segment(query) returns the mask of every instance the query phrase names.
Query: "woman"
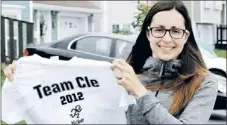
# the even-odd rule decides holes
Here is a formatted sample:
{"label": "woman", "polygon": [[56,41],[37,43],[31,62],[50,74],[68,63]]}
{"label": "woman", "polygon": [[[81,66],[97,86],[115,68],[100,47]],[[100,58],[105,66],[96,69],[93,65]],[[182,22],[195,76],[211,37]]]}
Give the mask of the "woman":
{"label": "woman", "polygon": [[[182,2],[177,1],[163,1],[155,4],[149,11],[145,19],[140,33],[129,57],[127,61],[119,59],[114,60],[112,67],[113,70],[117,69],[121,71],[116,76],[118,83],[128,90],[137,100],[137,104],[130,105],[126,113],[129,124],[184,124],[207,123],[213,109],[217,94],[217,84],[214,79],[214,77],[210,75],[205,65],[195,40],[191,25],[191,21],[186,8]],[[5,70],[5,74],[10,78],[15,67],[15,64],[8,66],[9,70]]]}
{"label": "woman", "polygon": [[[163,1],[155,4],[149,11],[143,23],[142,30],[139,35],[130,55],[127,61],[129,64],[122,60],[116,60],[112,63],[114,68],[118,68],[121,72],[121,74],[117,76],[119,84],[123,86],[133,94],[137,99],[137,105],[130,105],[127,112],[128,120],[130,124],[184,124],[207,123],[213,109],[217,94],[217,84],[212,76],[209,74],[195,40],[191,25],[191,21],[186,8],[182,2],[177,1]],[[135,74],[140,74],[141,77],[139,81]]]}

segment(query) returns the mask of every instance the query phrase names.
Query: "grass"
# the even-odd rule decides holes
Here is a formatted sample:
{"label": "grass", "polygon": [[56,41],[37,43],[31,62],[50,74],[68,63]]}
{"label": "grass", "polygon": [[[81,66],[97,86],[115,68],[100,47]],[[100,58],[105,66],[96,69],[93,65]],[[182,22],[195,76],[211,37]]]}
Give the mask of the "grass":
{"label": "grass", "polygon": [[216,49],[214,50],[216,54],[220,57],[227,58],[226,54],[227,50],[224,50]]}
{"label": "grass", "polygon": [[[19,124],[17,125],[22,124],[28,124],[23,120],[15,124]],[[7,123],[1,120],[1,124],[7,124]]]}
{"label": "grass", "polygon": [[4,73],[3,75],[3,70],[4,70],[6,66],[3,64],[1,64],[1,87],[3,85],[5,78]]}

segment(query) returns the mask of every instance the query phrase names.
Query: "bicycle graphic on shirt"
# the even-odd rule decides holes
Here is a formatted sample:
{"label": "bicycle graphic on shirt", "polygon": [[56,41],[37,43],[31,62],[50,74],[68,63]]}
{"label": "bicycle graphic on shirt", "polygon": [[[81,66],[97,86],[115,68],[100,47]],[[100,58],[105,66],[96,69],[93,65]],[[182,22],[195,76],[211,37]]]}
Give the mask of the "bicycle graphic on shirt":
{"label": "bicycle graphic on shirt", "polygon": [[71,121],[72,125],[78,125],[84,122],[84,118],[80,119],[80,113],[82,110],[81,106],[80,105],[76,105],[75,108],[71,109],[71,114],[69,115],[73,118],[76,118],[76,120]]}

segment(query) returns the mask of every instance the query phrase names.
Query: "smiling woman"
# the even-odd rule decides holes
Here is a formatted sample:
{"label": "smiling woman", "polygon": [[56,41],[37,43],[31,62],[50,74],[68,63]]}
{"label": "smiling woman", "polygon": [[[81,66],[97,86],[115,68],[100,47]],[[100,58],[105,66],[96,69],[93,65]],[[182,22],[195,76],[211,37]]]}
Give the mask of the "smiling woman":
{"label": "smiling woman", "polygon": [[[190,17],[184,4],[180,1],[160,1],[153,5],[146,16],[142,26],[142,30],[139,35],[134,46],[126,62],[122,60],[115,60],[113,63],[114,67],[120,70],[121,74],[117,75],[118,83],[126,88],[133,95],[137,98],[137,104],[129,106],[127,113],[129,124],[191,124],[200,123],[204,124],[207,123],[212,112],[217,95],[217,82],[214,76],[209,73],[196,42],[193,34]],[[139,76],[139,80],[135,77],[134,73]]]}
{"label": "smiling woman", "polygon": [[148,31],[147,35],[148,39],[150,42],[150,46],[153,52],[153,58],[160,58],[167,61],[171,59],[176,59],[179,54],[182,50],[189,36],[189,31],[185,29],[184,22],[184,17],[180,14],[175,9],[171,9],[173,10],[160,12],[153,16],[152,22],[150,26],[148,26]]}
{"label": "smiling woman", "polygon": [[[210,117],[214,106],[218,91],[218,84],[215,76],[212,75],[208,70],[205,64],[193,34],[191,22],[188,12],[182,1],[160,1],[154,4],[147,14],[143,23],[141,31],[137,39],[127,60],[117,59],[113,61],[112,66],[113,70],[117,69],[116,78],[117,83],[126,89],[130,94],[136,98],[136,104],[129,105],[126,114],[127,122],[130,124],[197,124],[206,124]],[[9,78],[13,72],[13,64],[9,68],[11,72],[7,72],[4,74],[9,74]],[[96,72],[98,73],[102,74],[102,72]]]}

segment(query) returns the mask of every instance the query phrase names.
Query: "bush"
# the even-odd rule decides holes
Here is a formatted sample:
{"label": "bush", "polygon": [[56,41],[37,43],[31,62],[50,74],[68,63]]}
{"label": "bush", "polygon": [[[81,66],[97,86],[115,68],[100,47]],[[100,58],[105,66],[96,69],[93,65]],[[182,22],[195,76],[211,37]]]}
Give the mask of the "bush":
{"label": "bush", "polygon": [[138,12],[134,13],[134,21],[131,23],[133,27],[137,29],[139,31],[141,31],[142,25],[146,16],[148,12],[152,6],[144,3],[140,3],[140,5],[139,3],[137,7],[137,11]]}

